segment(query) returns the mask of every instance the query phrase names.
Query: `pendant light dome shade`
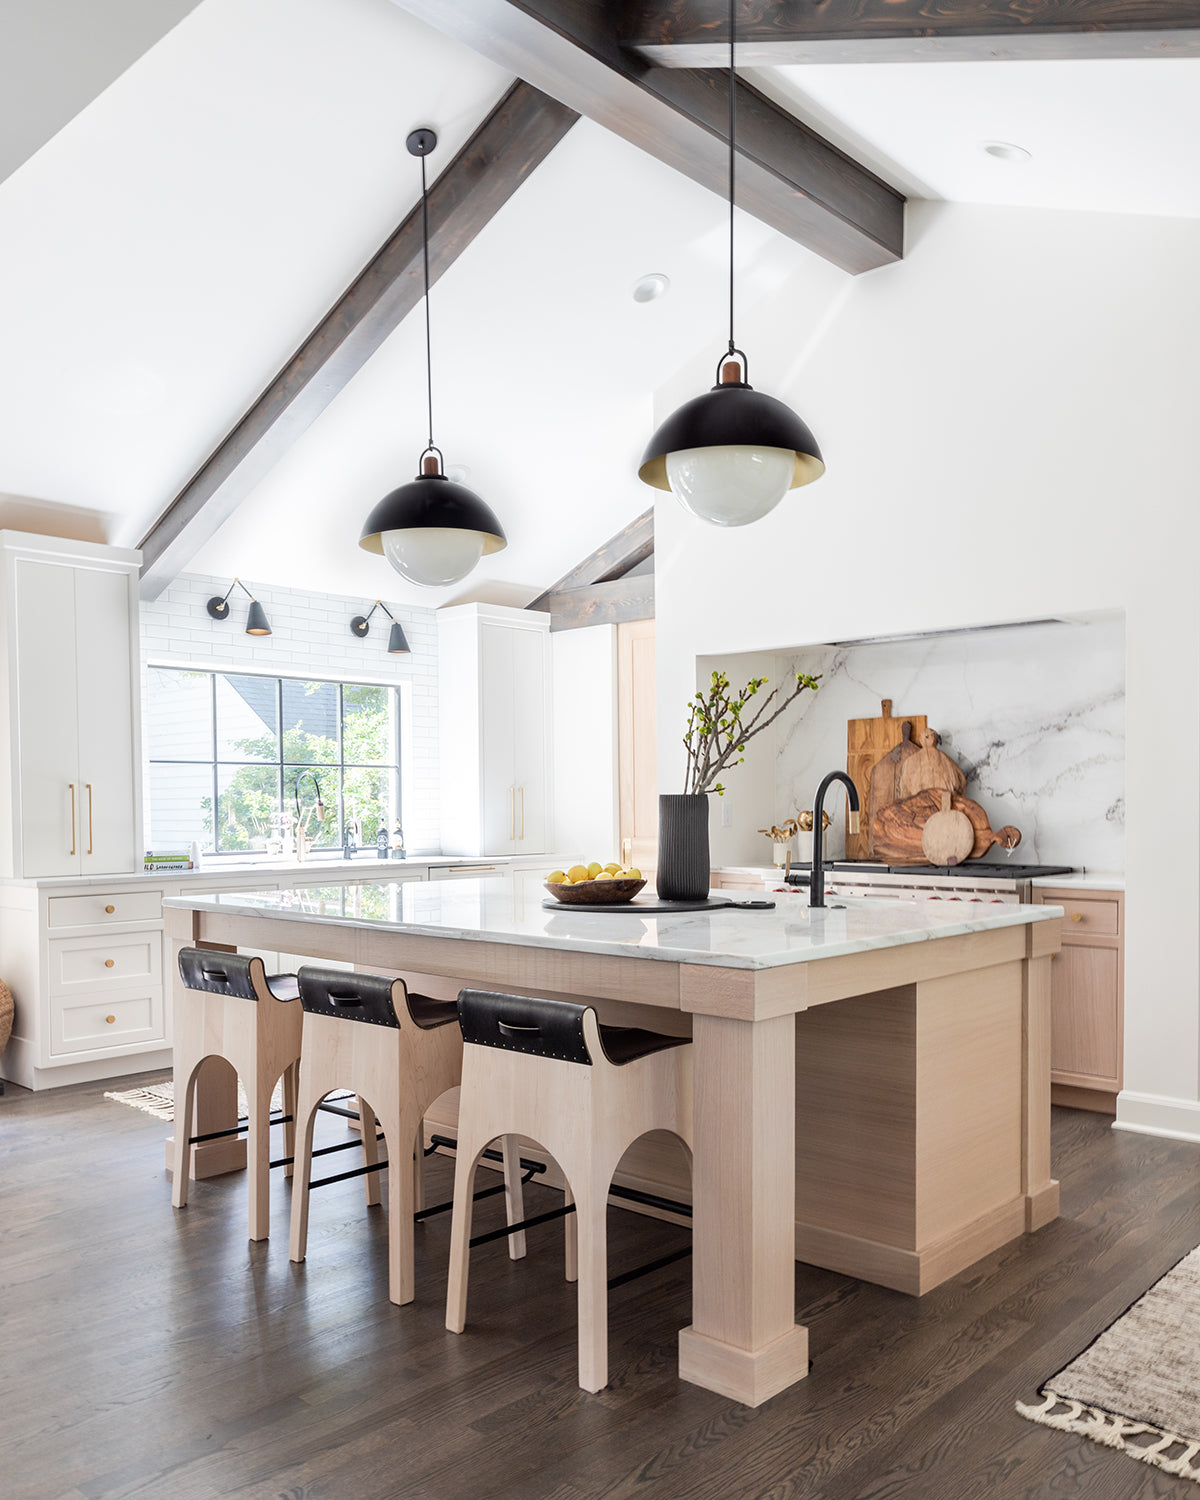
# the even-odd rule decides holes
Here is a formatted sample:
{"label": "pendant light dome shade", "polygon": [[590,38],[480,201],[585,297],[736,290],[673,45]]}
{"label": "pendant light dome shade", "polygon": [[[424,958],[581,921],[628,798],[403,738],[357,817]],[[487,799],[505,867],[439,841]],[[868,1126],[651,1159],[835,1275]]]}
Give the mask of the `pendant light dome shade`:
{"label": "pendant light dome shade", "polygon": [[755,391],[743,381],[726,378],[730,369],[741,373],[733,363],[720,385],[684,404],[657,429],[644,453],[638,476],[652,486],[673,492],[687,511],[712,524],[731,527],[749,524],[770,512],[788,490],[814,481],[825,471],[820,451],[807,425],[783,401]]}
{"label": "pendant light dome shade", "polygon": [[408,581],[424,587],[446,586],[462,580],[484,555],[501,550],[508,544],[494,512],[476,493],[444,476],[441,451],[434,444],[428,205],[428,187],[424,159],[438,144],[435,131],[422,127],[409,133],[406,143],[409,153],[420,159],[427,396],[429,435],[417,477],[387,494],[368,515],[358,542],[361,548],[385,556],[393,568]]}
{"label": "pendant light dome shade", "polygon": [[[493,511],[475,492],[437,472],[426,472],[389,493],[370,512],[358,544],[366,550],[386,556],[393,568],[411,582],[425,587],[444,586],[462,580],[483,556],[500,550],[506,546],[506,537]],[[437,464],[436,458],[425,459],[427,465]]]}
{"label": "pendant light dome shade", "polygon": [[783,402],[754,391],[748,381],[748,362],[734,338],[736,109],[737,83],[735,70],[736,0],[729,0],[728,132],[729,290],[729,350],[718,367],[718,385],[683,405],[659,427],[646,448],[638,473],[643,482],[674,493],[684,509],[710,524],[731,528],[749,524],[768,514],[790,489],[807,484],[822,476],[825,465],[809,427]]}

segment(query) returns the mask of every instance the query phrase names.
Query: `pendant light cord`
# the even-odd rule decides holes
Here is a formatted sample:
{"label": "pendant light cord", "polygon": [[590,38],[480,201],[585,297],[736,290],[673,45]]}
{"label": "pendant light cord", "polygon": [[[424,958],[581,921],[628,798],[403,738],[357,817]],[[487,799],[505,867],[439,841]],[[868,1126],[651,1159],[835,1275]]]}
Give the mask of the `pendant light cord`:
{"label": "pendant light cord", "polygon": [[425,313],[427,368],[427,401],[429,426],[428,449],[434,449],[431,358],[429,248],[427,189],[425,156],[421,155],[423,247],[424,291]]}
{"label": "pendant light cord", "polygon": [[736,0],[729,0],[729,69],[728,106],[729,124],[728,128],[729,144],[729,352],[732,356],[736,351],[734,332],[734,196],[735,174],[735,96],[736,86],[734,60],[735,30],[735,12]]}

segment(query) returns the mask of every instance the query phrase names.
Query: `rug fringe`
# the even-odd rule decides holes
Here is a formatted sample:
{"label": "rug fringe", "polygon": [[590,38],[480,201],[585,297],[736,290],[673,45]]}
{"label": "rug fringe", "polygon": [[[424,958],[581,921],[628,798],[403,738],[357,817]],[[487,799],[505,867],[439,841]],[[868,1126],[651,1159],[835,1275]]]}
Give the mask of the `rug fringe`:
{"label": "rug fringe", "polygon": [[[1195,1461],[1200,1453],[1200,1442],[1184,1438],[1149,1424],[1137,1422],[1044,1390],[1042,1405],[1015,1403],[1018,1413],[1037,1424],[1081,1435],[1095,1442],[1123,1452],[1175,1476],[1200,1483],[1200,1470]],[[1148,1435],[1153,1441],[1143,1444],[1126,1440]],[[1173,1458],[1168,1456],[1169,1450],[1179,1447],[1184,1451]]]}

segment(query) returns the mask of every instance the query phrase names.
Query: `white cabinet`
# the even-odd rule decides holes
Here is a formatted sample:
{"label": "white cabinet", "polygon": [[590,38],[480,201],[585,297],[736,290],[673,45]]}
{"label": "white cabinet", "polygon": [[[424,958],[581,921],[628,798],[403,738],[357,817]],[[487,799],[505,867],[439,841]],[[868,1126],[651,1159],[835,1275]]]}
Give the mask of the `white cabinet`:
{"label": "white cabinet", "polygon": [[550,697],[549,616],[537,612],[482,605],[464,605],[438,611],[442,847],[448,853],[468,855],[538,854],[549,846],[550,766],[548,744]]}
{"label": "white cabinet", "polygon": [[136,581],[140,553],[3,531],[4,637],[0,665],[5,677],[6,765],[0,796],[3,806],[2,873],[19,878],[122,873],[137,871],[141,864],[138,657]]}

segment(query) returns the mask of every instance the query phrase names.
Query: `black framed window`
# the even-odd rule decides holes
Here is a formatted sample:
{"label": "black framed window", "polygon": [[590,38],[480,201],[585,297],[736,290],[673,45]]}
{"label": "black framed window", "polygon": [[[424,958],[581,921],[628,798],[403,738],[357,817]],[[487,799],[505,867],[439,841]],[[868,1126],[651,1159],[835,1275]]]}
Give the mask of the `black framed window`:
{"label": "black framed window", "polygon": [[[377,833],[401,820],[398,694],[394,688],[376,684],[273,677],[154,666],[147,673],[146,730],[148,759],[149,845],[159,849],[186,848],[194,841],[212,853],[274,852],[292,845],[297,822],[316,848],[339,848],[351,823],[360,844],[375,844]],[[318,797],[326,812],[323,821],[318,818]]]}

